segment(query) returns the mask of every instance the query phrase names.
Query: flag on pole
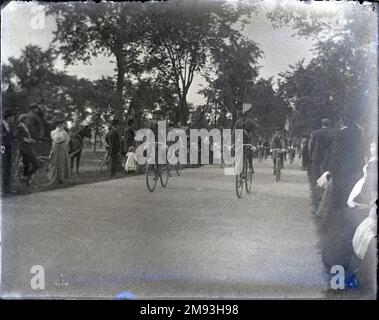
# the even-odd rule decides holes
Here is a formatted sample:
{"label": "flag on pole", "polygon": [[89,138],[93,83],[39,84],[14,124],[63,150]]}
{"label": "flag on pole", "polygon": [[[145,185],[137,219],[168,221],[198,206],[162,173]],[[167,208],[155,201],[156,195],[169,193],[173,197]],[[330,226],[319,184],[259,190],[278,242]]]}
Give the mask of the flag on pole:
{"label": "flag on pole", "polygon": [[243,103],[242,113],[244,114],[246,112],[252,108],[252,104],[250,103]]}
{"label": "flag on pole", "polygon": [[289,132],[290,128],[290,124],[289,117],[287,116],[284,128],[285,131]]}

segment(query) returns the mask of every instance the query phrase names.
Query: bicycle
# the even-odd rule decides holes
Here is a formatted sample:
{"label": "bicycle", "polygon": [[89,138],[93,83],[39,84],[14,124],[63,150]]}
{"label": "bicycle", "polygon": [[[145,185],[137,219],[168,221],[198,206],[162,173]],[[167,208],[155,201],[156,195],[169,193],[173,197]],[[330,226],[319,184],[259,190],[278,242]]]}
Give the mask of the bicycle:
{"label": "bicycle", "polygon": [[99,175],[104,167],[105,165],[108,169],[110,162],[110,160],[108,148],[107,147],[104,157],[100,159],[101,161],[100,169],[98,170],[97,174]]}
{"label": "bicycle", "polygon": [[284,149],[274,148],[276,149],[272,149],[272,157],[273,161],[275,158],[276,162],[275,160],[274,174],[276,179],[276,182],[279,182],[281,178],[282,158],[281,160],[280,154],[284,152]]}
{"label": "bicycle", "polygon": [[37,160],[38,160],[40,164],[40,168],[31,176],[29,182],[25,179],[29,177],[24,176],[24,164],[22,160],[22,153],[18,150],[16,162],[17,164],[17,173],[20,183],[30,183],[34,184],[39,187],[47,187],[54,183],[57,176],[57,172],[51,161],[51,156],[47,157],[48,156],[37,156]]}
{"label": "bicycle", "polygon": [[[169,169],[169,165],[165,164],[158,164],[157,157],[156,158],[155,162],[152,163],[152,158],[148,159],[146,166],[146,181],[147,187],[150,192],[154,192],[158,180],[159,178],[162,186],[163,187],[167,187],[170,175]],[[166,148],[166,145],[161,142],[152,142],[149,144],[154,144],[158,145],[161,144],[165,146]]]}
{"label": "bicycle", "polygon": [[253,168],[249,166],[248,152],[246,152],[249,147],[253,152],[253,146],[250,144],[243,144],[244,151],[243,154],[243,165],[242,172],[236,175],[235,181],[236,191],[237,197],[240,198],[242,197],[243,187],[245,185],[246,192],[249,193],[251,192],[252,184]]}

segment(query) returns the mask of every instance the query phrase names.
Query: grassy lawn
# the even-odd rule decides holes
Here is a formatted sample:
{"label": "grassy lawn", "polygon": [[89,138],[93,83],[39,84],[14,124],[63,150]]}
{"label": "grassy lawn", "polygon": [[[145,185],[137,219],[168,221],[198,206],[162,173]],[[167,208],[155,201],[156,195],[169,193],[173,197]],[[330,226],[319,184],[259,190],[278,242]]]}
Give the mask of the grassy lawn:
{"label": "grassy lawn", "polygon": [[[110,180],[110,174],[109,169],[105,166],[99,174],[100,165],[101,167],[102,158],[105,154],[105,150],[95,151],[86,149],[82,153],[79,170],[79,176],[76,175],[76,163],[74,163],[74,172],[70,180],[61,185],[56,182],[50,186],[45,188],[38,187],[33,185],[28,187],[21,185],[17,184],[15,187],[15,194],[21,194],[33,192],[52,190],[54,189],[68,187],[81,184],[93,183],[103,181]],[[122,173],[118,173],[117,177],[123,177]]]}

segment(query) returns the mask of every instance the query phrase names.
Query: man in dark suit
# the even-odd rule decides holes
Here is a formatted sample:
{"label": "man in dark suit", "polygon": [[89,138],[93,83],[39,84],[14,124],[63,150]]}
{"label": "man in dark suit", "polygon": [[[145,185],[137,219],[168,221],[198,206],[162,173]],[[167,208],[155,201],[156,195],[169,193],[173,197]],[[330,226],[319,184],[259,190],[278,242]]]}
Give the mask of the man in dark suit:
{"label": "man in dark suit", "polygon": [[11,179],[12,173],[11,175],[12,161],[12,133],[11,126],[15,119],[15,112],[11,109],[7,109],[3,111],[2,130],[2,142],[1,146],[2,160],[2,193],[4,196],[11,193]]}
{"label": "man in dark suit", "polygon": [[364,155],[363,132],[361,127],[348,117],[346,117],[341,119],[341,129],[337,132],[332,144],[329,156],[327,160],[326,170],[333,179],[333,183],[334,195],[333,199],[335,210],[338,210],[347,207],[346,203],[350,193],[355,184],[362,177],[362,168],[364,165]]}
{"label": "man in dark suit", "polygon": [[109,130],[105,137],[105,140],[108,146],[108,151],[110,159],[110,175],[112,178],[116,176],[117,170],[121,170],[122,172],[121,157],[121,144],[120,137],[118,131],[117,126],[120,125],[120,121],[117,119],[113,119],[109,127]]}
{"label": "man in dark suit", "polygon": [[321,175],[325,168],[326,160],[328,156],[332,142],[333,138],[333,132],[330,128],[330,119],[322,119],[322,128],[314,131],[311,139],[309,152],[311,163],[311,182],[314,186],[317,180]]}
{"label": "man in dark suit", "polygon": [[134,125],[134,121],[133,119],[129,119],[127,123],[127,126],[124,133],[124,137],[125,141],[124,144],[124,148],[123,152],[126,153],[127,153],[129,148],[133,146],[134,148],[135,144],[135,138]]}
{"label": "man in dark suit", "polygon": [[362,169],[364,162],[364,153],[363,130],[350,118],[345,117],[341,121],[341,128],[336,134],[331,147],[331,151],[327,163],[326,170],[319,180],[320,185],[327,177],[332,180],[329,199],[325,206],[326,210],[319,229],[322,235],[322,258],[326,267],[329,268],[333,265],[341,265],[348,269],[348,263],[351,259],[353,254],[352,245],[351,241],[355,230],[359,224],[359,215],[350,208],[348,208],[347,201],[352,190],[359,179],[363,176]]}

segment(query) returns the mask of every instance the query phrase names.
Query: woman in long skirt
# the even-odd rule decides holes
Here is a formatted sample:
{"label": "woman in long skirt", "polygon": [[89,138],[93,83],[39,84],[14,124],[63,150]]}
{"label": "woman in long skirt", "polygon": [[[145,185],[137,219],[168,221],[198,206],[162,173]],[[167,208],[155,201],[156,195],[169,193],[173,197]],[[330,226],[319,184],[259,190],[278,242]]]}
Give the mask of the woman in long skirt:
{"label": "woman in long skirt", "polygon": [[70,135],[64,130],[65,126],[65,118],[63,114],[61,115],[57,115],[55,122],[57,128],[50,133],[53,142],[52,151],[52,164],[54,165],[57,172],[57,179],[60,184],[62,184],[64,180],[70,179],[71,177],[70,165],[69,148]]}

